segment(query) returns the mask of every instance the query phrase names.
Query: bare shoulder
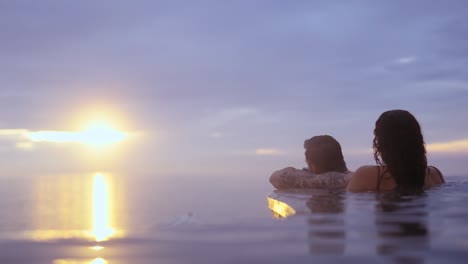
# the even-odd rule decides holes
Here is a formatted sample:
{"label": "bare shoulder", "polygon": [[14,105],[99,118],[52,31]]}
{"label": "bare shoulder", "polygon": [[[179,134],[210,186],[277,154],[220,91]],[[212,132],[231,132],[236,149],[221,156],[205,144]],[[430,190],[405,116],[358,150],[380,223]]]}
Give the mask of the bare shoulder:
{"label": "bare shoulder", "polygon": [[348,185],[347,190],[351,192],[357,192],[374,191],[377,184],[378,166],[367,165],[359,168],[351,175],[351,179]]}
{"label": "bare shoulder", "polygon": [[428,176],[430,179],[430,181],[426,182],[426,188],[431,187],[445,183],[445,180],[443,175],[441,171],[436,167],[432,166],[428,166]]}

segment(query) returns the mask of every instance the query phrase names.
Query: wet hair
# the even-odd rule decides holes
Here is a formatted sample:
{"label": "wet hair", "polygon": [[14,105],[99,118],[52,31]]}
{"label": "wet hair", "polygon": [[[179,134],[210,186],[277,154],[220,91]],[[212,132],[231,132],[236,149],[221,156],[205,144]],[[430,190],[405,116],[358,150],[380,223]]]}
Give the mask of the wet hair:
{"label": "wet hair", "polygon": [[374,154],[374,158],[377,164],[381,166],[386,165],[389,172],[394,179],[397,185],[397,190],[410,191],[422,190],[425,182],[427,163],[425,144],[419,123],[413,115],[407,111],[403,110],[391,110],[382,113],[375,124],[373,146]]}
{"label": "wet hair", "polygon": [[338,141],[332,137],[328,135],[318,135],[320,136],[315,136],[307,140],[305,140],[304,144],[306,161],[310,164],[314,164],[317,168],[317,173],[322,173],[332,171],[344,172],[348,171],[342,152],[341,147]]}

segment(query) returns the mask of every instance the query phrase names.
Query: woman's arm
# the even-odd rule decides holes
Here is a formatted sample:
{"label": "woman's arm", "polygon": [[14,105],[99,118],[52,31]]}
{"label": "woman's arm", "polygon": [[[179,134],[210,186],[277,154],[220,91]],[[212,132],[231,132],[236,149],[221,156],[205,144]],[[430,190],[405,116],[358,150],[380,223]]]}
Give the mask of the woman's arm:
{"label": "woman's arm", "polygon": [[349,180],[349,178],[346,173],[334,172],[329,172],[320,174],[316,174],[309,171],[303,170],[299,170],[291,167],[287,167],[287,168],[277,171],[272,174],[270,178],[270,182],[275,188],[280,189],[293,189],[316,188],[345,188]]}
{"label": "woman's arm", "polygon": [[280,189],[288,189],[293,188],[297,185],[298,171],[300,171],[292,167],[288,167],[281,170],[275,171],[270,177],[270,182],[275,188]]}

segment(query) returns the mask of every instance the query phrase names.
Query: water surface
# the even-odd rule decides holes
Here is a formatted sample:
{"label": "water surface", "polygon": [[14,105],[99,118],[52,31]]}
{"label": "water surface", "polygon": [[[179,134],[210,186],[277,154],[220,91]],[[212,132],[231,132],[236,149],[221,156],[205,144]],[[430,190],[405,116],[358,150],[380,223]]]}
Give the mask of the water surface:
{"label": "water surface", "polygon": [[215,178],[211,177],[176,177],[122,175],[106,173],[4,178],[0,179],[0,208],[3,212],[0,221],[0,263],[237,263],[243,261],[253,263],[281,263],[285,262],[309,263],[313,260],[335,263],[370,261],[374,262],[429,263],[466,262],[468,253],[468,177],[448,177],[448,184],[420,195],[399,197],[369,193],[357,194],[325,190],[274,192],[263,177],[253,177],[248,186],[245,180],[234,177]]}

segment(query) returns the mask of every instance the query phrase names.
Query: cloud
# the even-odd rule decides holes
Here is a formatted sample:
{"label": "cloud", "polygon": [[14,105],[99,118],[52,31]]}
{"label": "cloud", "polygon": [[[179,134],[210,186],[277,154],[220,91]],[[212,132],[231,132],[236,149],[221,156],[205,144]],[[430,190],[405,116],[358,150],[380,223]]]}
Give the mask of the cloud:
{"label": "cloud", "polygon": [[[468,153],[468,139],[461,139],[459,140],[455,140],[442,142],[430,143],[426,145],[427,151],[431,153],[442,154],[455,154]],[[346,155],[364,155],[372,154],[373,152],[372,148],[362,149],[356,148],[358,149],[348,149],[350,150],[343,149]]]}
{"label": "cloud", "polygon": [[223,137],[224,135],[224,134],[218,131],[215,131],[211,133],[210,136],[212,138],[218,139]]}
{"label": "cloud", "polygon": [[346,157],[347,156],[355,156],[368,155],[372,155],[373,153],[373,149],[371,148],[357,148],[355,149],[344,149],[343,151]]}
{"label": "cloud", "polygon": [[196,121],[201,127],[212,128],[217,128],[224,125],[241,120],[256,114],[258,111],[257,109],[249,107],[237,107],[235,108],[229,108],[223,109],[216,111],[209,111],[205,116],[200,119]]}
{"label": "cloud", "polygon": [[255,154],[258,155],[262,156],[265,155],[284,155],[285,153],[285,152],[279,149],[271,148],[259,148],[255,150]]}
{"label": "cloud", "polygon": [[462,139],[460,140],[450,141],[444,142],[432,143],[427,145],[427,150],[431,152],[438,153],[448,153],[446,154],[455,153],[468,153],[468,139]]}
{"label": "cloud", "polygon": [[0,138],[5,138],[10,141],[16,142],[16,148],[24,150],[29,150],[33,148],[36,143],[44,142],[53,143],[77,143],[95,146],[103,146],[112,144],[121,141],[127,137],[127,133],[116,131],[106,127],[93,127],[84,131],[30,131],[26,129],[6,129],[0,130]]}
{"label": "cloud", "polygon": [[415,61],[416,59],[416,57],[412,56],[408,56],[410,57],[402,57],[397,59],[392,62],[395,64],[401,64],[399,65],[409,64]]}
{"label": "cloud", "polygon": [[0,136],[24,136],[28,134],[30,132],[26,129],[0,129]]}
{"label": "cloud", "polygon": [[16,143],[16,148],[27,151],[32,150],[35,148],[35,144],[33,142],[29,142],[25,141],[26,142],[20,142]]}

